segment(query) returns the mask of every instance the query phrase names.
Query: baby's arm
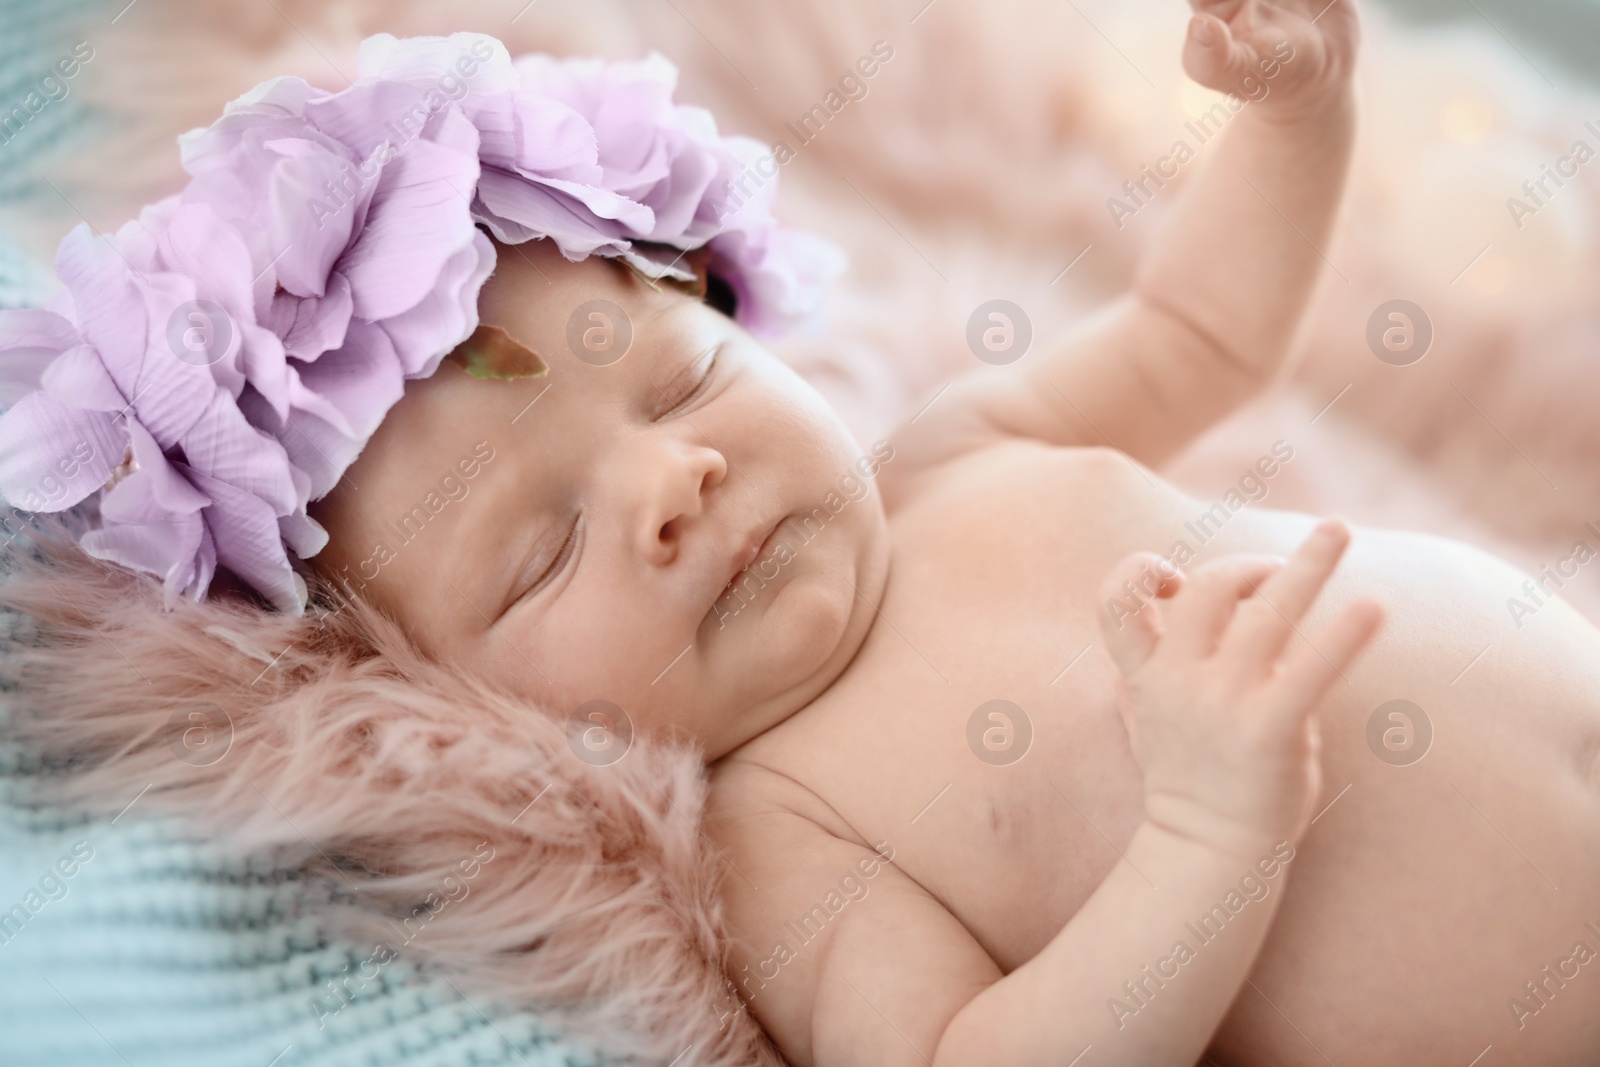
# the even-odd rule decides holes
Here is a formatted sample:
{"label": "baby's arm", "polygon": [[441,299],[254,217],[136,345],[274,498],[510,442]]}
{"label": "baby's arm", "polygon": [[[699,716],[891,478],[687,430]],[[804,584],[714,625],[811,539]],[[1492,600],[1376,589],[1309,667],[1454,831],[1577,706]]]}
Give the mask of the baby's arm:
{"label": "baby's arm", "polygon": [[[1051,350],[1029,355],[1016,365],[962,378],[904,437],[911,455],[933,459],[955,454],[993,430],[1065,445],[1111,445],[1148,464],[1160,463],[1270,382],[1288,355],[1317,278],[1342,196],[1354,138],[1356,110],[1351,75],[1359,32],[1354,0],[1190,0],[1196,11],[1182,56],[1189,75],[1210,88],[1257,97],[1232,118],[1213,144],[1197,149],[1205,159],[1139,264],[1134,287]],[[1211,45],[1195,39],[1196,26],[1213,33]]]}
{"label": "baby's arm", "polygon": [[[948,910],[912,880],[889,866],[863,898],[822,916],[818,936],[790,959],[776,952],[760,960],[775,939],[793,939],[793,921],[869,852],[790,814],[737,813],[709,823],[738,866],[725,885],[730,922],[757,950],[734,975],[786,1057],[796,1064],[985,1067],[1069,1064],[1092,1044],[1094,1064],[1191,1065],[1201,1056],[1258,954],[1288,876],[1277,869],[1304,832],[1319,785],[1317,732],[1310,710],[1374,635],[1382,612],[1367,601],[1351,606],[1312,643],[1290,639],[1342,556],[1350,535],[1340,524],[1327,523],[1287,562],[1234,555],[1148,585],[1152,598],[1130,619],[1103,619],[1109,648],[1121,672],[1118,700],[1145,778],[1145,814],[1120,863],[1039,954],[1006,976]],[[1233,914],[1221,935],[1202,945],[1188,929],[1237,888],[1246,874],[1277,875],[1279,889]],[[1129,558],[1107,580],[1103,601],[1121,596],[1124,579],[1143,585],[1158,560],[1148,553]],[[1147,977],[1182,939],[1193,953],[1159,985]],[[1116,1012],[1113,1001],[1139,1007],[1136,1014]],[[1145,986],[1136,1000],[1125,983]]]}

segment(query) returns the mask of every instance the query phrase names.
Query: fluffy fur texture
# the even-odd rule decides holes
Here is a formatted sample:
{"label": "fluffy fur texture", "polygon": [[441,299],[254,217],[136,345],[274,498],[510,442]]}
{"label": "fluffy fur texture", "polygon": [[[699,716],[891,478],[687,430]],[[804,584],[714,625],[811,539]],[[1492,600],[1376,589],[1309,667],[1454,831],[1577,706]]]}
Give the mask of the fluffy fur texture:
{"label": "fluffy fur texture", "polygon": [[[457,983],[535,1010],[552,1010],[567,1033],[592,1038],[610,1053],[664,1064],[693,1046],[688,1062],[724,1066],[780,1062],[723,977],[723,939],[716,893],[719,865],[697,831],[705,785],[698,753],[637,738],[620,762],[597,768],[572,754],[563,722],[418,655],[392,623],[362,603],[347,600],[322,617],[294,619],[227,595],[163,612],[155,584],[84,556],[69,540],[57,537],[33,555],[14,551],[0,602],[27,615],[11,629],[1,669],[10,688],[8,733],[51,772],[34,776],[39,797],[113,815],[130,803],[181,814],[228,846],[303,873],[326,892],[305,897],[329,929],[447,969]],[[186,729],[211,729],[209,753],[219,752],[230,725],[227,753],[205,767],[179,757]],[[490,849],[493,857],[467,876],[460,864]]]}

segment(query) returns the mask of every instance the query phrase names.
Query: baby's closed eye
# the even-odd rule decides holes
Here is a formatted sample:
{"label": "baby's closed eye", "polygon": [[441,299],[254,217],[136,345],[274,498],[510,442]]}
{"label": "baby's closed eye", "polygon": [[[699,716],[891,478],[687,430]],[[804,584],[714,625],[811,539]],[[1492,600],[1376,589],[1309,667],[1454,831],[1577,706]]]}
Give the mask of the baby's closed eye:
{"label": "baby's closed eye", "polygon": [[[577,555],[581,544],[582,516],[581,512],[572,518],[565,528],[565,535],[552,553],[537,553],[519,573],[509,591],[501,615],[534,596],[554,582]],[[546,558],[550,561],[540,566]],[[552,538],[544,538],[545,543]]]}
{"label": "baby's closed eye", "polygon": [[661,413],[662,417],[673,413],[685,406],[702,393],[708,385],[717,366],[721,345],[718,344],[702,352],[674,376],[665,387],[659,390],[661,403],[665,405]]}

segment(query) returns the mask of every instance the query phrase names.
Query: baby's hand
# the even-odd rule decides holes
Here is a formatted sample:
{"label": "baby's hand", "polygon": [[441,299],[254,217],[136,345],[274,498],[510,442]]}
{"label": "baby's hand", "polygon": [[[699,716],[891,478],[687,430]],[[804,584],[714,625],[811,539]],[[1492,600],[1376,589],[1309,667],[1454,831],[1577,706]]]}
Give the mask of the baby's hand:
{"label": "baby's hand", "polygon": [[1278,114],[1300,115],[1347,92],[1359,42],[1359,20],[1354,0],[1190,0],[1194,10],[1183,52],[1184,69],[1196,82],[1218,91],[1232,92]]}
{"label": "baby's hand", "polygon": [[[1350,530],[1336,519],[1322,522],[1289,560],[1241,555],[1218,558],[1187,575],[1149,552],[1130,556],[1115,568],[1102,589],[1101,622],[1111,655],[1120,669],[1118,704],[1144,775],[1146,817],[1152,824],[1250,862],[1260,849],[1280,841],[1296,842],[1306,829],[1320,786],[1320,735],[1311,709],[1378,631],[1385,612],[1374,600],[1357,601],[1310,641],[1293,635],[1349,545]],[[1129,580],[1156,593],[1130,615]]]}

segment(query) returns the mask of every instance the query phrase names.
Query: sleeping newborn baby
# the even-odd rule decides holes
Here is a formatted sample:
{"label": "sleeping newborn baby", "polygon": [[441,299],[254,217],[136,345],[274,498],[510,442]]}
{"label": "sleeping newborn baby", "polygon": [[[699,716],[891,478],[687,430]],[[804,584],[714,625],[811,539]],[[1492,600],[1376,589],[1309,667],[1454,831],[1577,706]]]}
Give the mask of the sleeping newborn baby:
{"label": "sleeping newborn baby", "polygon": [[[859,447],[821,396],[728,317],[728,290],[711,279],[703,296],[644,280],[609,258],[569,263],[546,240],[504,248],[480,298],[480,318],[550,364],[547,376],[491,380],[450,365],[413,383],[317,515],[332,539],[314,563],[333,577],[359,569],[367,595],[399,620],[423,649],[602,730],[640,730],[700,745],[712,776],[705,830],[727,861],[723,890],[735,946],[728,978],[793,1064],[1368,1064],[1594,1064],[1600,1037],[1600,632],[1557,600],[1514,628],[1503,604],[1525,581],[1511,566],[1459,543],[1258,508],[1221,508],[1181,493],[1150,470],[1271,382],[1285,358],[1323,261],[1354,137],[1357,16],[1351,0],[1197,3],[1182,61],[1201,84],[1251,97],[1216,146],[1127,295],[1057,347],[958,379],[885,441]],[[472,466],[471,499],[438,509],[424,530],[374,565],[370,547],[461,463]],[[1270,477],[1294,448],[1270,442],[1244,480]]]}

